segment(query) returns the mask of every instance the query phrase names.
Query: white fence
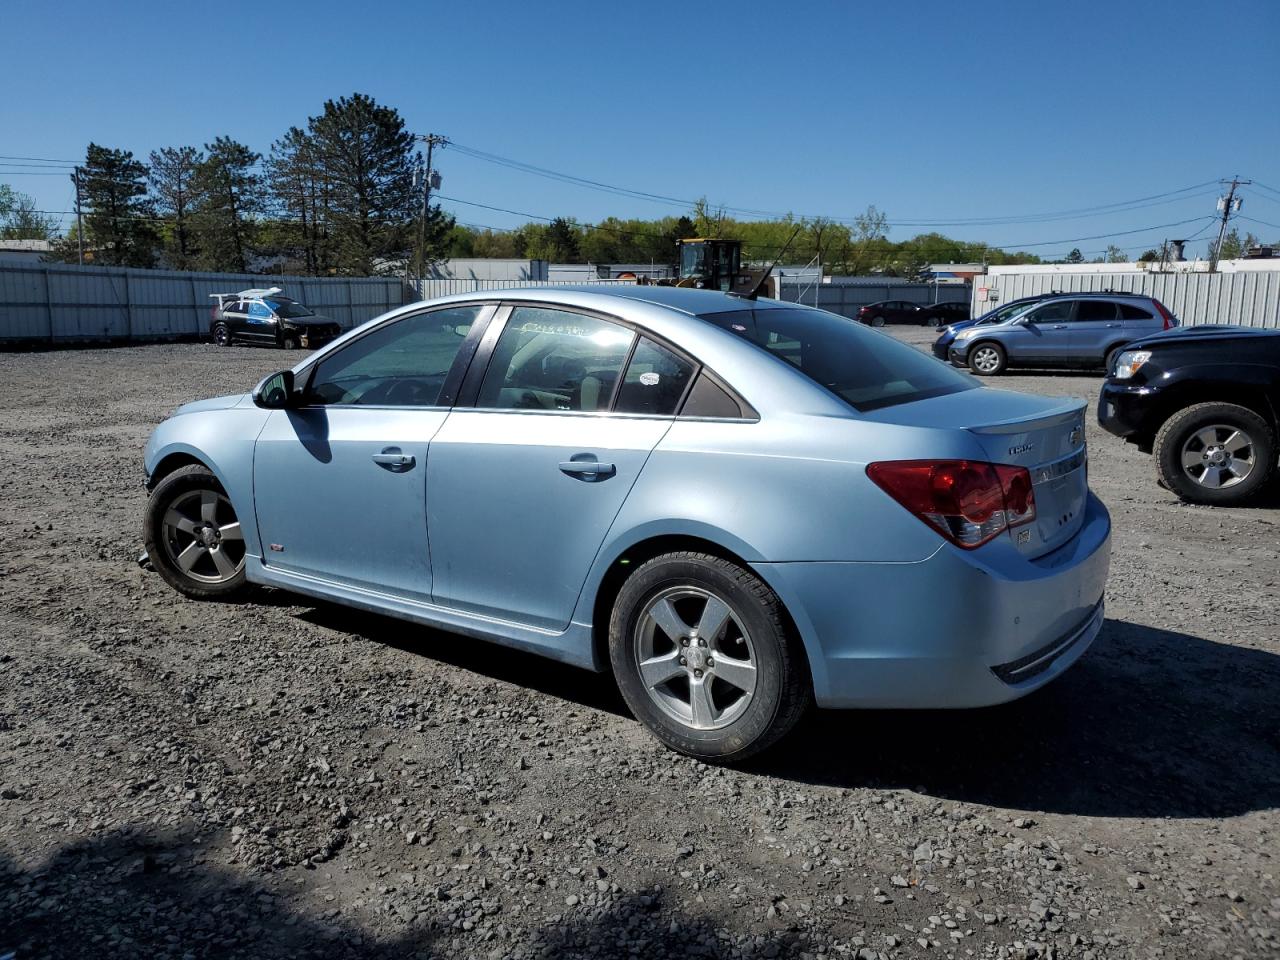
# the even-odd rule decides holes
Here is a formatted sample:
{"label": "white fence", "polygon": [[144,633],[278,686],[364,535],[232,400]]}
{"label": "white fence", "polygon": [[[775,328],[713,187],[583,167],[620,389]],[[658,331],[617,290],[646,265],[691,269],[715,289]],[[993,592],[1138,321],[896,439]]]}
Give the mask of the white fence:
{"label": "white fence", "polygon": [[503,289],[536,287],[579,286],[583,285],[600,286],[633,285],[633,280],[608,280],[560,281],[532,280],[492,280],[453,278],[441,279],[409,280],[408,285],[412,289],[416,299],[427,300],[454,294],[461,294]]}
{"label": "white fence", "polygon": [[234,292],[245,288],[281,286],[285,294],[338,321],[345,330],[403,304],[403,290],[400,278],[323,278],[206,273],[81,266],[51,263],[0,264],[0,343],[51,342],[110,340],[161,340],[208,335],[212,292]]}
{"label": "white fence", "polygon": [[1227,324],[1276,329],[1280,327],[1280,271],[1255,271],[1230,273],[1174,272],[1135,272],[1122,273],[997,273],[976,277],[973,282],[973,315],[978,316],[1002,303],[1028,296],[1052,292],[1087,292],[1122,291],[1150,295],[1161,301],[1184,325]]}

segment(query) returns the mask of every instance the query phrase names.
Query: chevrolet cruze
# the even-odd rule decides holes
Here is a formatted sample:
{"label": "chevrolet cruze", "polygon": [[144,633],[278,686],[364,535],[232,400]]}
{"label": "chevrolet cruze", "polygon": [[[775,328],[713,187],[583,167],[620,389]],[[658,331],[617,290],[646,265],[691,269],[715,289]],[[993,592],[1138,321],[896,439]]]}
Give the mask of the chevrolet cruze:
{"label": "chevrolet cruze", "polygon": [[247,393],[187,404],[156,429],[146,448],[145,542],[155,569],[191,598],[227,598],[260,583],[524,649],[592,670],[611,670],[633,713],[670,747],[708,760],[738,761],[775,743],[809,707],[974,707],[1017,698],[1052,680],[1078,659],[1101,629],[1110,537],[1110,515],[1088,489],[1082,403],[983,388],[969,376],[863,325],[808,307],[680,288],[531,288],[418,303],[375,319]]}

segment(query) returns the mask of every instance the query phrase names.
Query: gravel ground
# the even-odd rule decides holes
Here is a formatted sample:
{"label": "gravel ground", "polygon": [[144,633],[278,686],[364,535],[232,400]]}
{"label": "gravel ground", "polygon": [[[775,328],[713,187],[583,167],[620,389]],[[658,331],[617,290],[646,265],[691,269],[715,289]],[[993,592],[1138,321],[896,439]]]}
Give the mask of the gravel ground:
{"label": "gravel ground", "polygon": [[[1116,521],[1107,623],[1093,650],[1066,677],[1018,703],[981,711],[816,713],[781,747],[744,770],[717,769],[666,752],[627,715],[611,680],[471,640],[263,590],[243,605],[188,602],[138,566],[141,450],[149,430],[182,401],[246,388],[285,360],[276,351],[171,345],[0,356],[0,956],[297,957],[1255,957],[1280,952],[1275,808],[1280,801],[1280,630],[1280,497],[1248,510],[1186,507],[1155,485],[1151,460],[1091,426],[1091,479]],[[999,385],[1050,395],[1096,398],[1096,375],[1006,376]],[[894,331],[922,346],[928,331]]]}

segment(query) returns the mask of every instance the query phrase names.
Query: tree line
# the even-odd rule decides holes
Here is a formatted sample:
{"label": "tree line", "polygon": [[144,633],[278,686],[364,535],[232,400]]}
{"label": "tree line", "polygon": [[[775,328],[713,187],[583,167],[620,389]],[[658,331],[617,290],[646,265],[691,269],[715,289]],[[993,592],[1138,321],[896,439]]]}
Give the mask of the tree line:
{"label": "tree line", "polygon": [[270,261],[271,269],[314,275],[373,275],[393,261],[410,258],[420,264],[440,255],[454,221],[433,206],[422,230],[420,192],[422,158],[399,112],[359,93],[329,102],[302,127],[291,127],[263,155],[232,137],[223,135],[201,146],[168,147],[151,152],[145,163],[129,151],[90,143],[78,179],[84,237],[73,226],[56,246],[60,259],[76,261],[84,250],[86,263],[246,273]]}
{"label": "tree line", "polygon": [[[396,110],[359,93],[325,102],[319,114],[287,130],[263,155],[228,135],[199,146],[164,147],[139,160],[131,151],[90,143],[77,177],[84,237],[74,224],[54,245],[59,259],[111,265],[231,272],[283,272],[320,276],[422,271],[430,262],[449,257],[500,257],[574,263],[675,263],[678,240],[696,236],[742,239],[745,257],[754,262],[821,263],[825,272],[838,275],[881,274],[916,278],[932,263],[1041,263],[1041,257],[929,232],[899,241],[890,241],[888,217],[873,205],[852,219],[784,217],[770,220],[737,220],[703,200],[685,214],[654,219],[607,218],[593,225],[562,217],[505,230],[460,224],[436,205],[423,213],[421,184],[425,174],[418,142]],[[0,184],[0,238],[52,238],[58,224],[35,209],[34,201]],[[1230,232],[1222,256],[1237,255],[1257,239]],[[1092,262],[1128,261],[1125,252],[1113,246]],[[1080,250],[1072,250],[1061,262],[1085,262]],[[1160,259],[1155,250],[1139,259]]]}

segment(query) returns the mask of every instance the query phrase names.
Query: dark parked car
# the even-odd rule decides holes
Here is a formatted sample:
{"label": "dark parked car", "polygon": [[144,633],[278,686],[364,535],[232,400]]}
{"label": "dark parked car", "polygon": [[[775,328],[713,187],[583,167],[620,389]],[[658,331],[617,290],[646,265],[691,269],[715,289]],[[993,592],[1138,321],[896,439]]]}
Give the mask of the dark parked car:
{"label": "dark parked car", "polygon": [[926,325],[935,327],[967,321],[970,317],[970,304],[966,301],[953,301],[936,303],[925,307],[920,311],[920,318]]}
{"label": "dark parked car", "polygon": [[1050,293],[1019,298],[996,307],[977,318],[954,321],[948,321],[932,346],[932,351],[935,357],[945,360],[949,359],[949,348],[959,331],[981,324],[999,323],[1012,317],[1038,302],[1056,294]]}
{"label": "dark parked car", "polygon": [[1106,429],[1154,455],[1160,483],[1186,501],[1227,506],[1245,500],[1263,487],[1277,463],[1277,423],[1280,416],[1280,332],[1236,327],[1202,326],[1168,331],[1134,342],[1117,358],[1102,389],[1098,407],[1098,421]]}
{"label": "dark parked car", "polygon": [[211,311],[210,332],[215,343],[227,347],[237,340],[273,344],[285,349],[314,348],[335,339],[341,332],[341,326],[333,319],[315,313],[299,302],[283,295],[281,287],[251,289],[232,294],[212,294],[218,301]]}
{"label": "dark parked car", "polygon": [[860,308],[856,317],[859,322],[875,327],[881,327],[888,323],[903,323],[920,324],[924,321],[919,304],[898,300],[888,300],[870,304]]}

